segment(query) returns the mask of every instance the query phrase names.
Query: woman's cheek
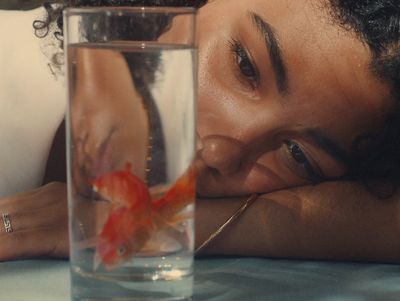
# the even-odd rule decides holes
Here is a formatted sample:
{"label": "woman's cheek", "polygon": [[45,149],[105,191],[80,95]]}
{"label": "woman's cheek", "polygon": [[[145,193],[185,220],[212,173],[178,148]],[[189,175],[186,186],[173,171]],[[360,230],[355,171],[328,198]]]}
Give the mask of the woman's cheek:
{"label": "woman's cheek", "polygon": [[247,181],[248,188],[254,192],[265,193],[281,189],[289,188],[295,186],[301,185],[306,183],[306,181],[293,174],[284,164],[282,161],[280,148],[265,154],[258,159],[248,176]]}

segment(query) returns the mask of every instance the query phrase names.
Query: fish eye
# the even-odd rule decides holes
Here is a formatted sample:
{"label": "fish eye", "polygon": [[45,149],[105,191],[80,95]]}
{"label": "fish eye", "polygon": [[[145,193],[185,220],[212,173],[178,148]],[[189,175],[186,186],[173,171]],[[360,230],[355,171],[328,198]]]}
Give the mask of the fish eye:
{"label": "fish eye", "polygon": [[125,254],[126,250],[125,246],[120,246],[117,250],[117,255],[119,256],[123,256]]}

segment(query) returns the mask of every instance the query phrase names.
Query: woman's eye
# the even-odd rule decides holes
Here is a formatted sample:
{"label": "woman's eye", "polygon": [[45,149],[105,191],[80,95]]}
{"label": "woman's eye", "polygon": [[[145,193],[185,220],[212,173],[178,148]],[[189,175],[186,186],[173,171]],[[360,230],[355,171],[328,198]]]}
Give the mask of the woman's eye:
{"label": "woman's eye", "polygon": [[291,141],[287,141],[286,143],[290,153],[295,161],[300,164],[304,164],[308,161],[307,158],[302,150],[299,145]]}
{"label": "woman's eye", "polygon": [[302,169],[304,169],[305,172],[307,177],[313,184],[317,184],[323,180],[323,175],[322,177],[321,172],[317,171],[317,168],[314,168],[312,164],[300,146],[296,143],[292,141],[287,140],[285,142],[288,152],[295,164],[300,165]]}
{"label": "woman's eye", "polygon": [[241,43],[235,40],[230,41],[231,49],[235,56],[238,69],[241,77],[245,79],[250,85],[255,90],[259,85],[260,76],[257,68],[247,52],[241,44]]}

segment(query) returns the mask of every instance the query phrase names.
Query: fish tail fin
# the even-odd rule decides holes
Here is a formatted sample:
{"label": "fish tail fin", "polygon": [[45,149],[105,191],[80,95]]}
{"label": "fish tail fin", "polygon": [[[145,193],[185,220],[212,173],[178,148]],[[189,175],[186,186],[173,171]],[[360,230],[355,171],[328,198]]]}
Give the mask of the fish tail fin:
{"label": "fish tail fin", "polygon": [[164,196],[157,200],[153,201],[152,206],[153,211],[160,212],[158,213],[164,212],[168,215],[171,216],[182,210],[185,206],[193,202],[195,197],[195,174],[193,168],[189,168],[182,176],[178,178],[174,185],[170,188]]}

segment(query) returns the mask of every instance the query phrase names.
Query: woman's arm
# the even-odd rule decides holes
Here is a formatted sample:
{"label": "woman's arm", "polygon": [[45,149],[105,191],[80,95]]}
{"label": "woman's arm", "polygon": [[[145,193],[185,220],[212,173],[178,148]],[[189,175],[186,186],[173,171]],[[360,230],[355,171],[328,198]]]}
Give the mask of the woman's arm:
{"label": "woman's arm", "polygon": [[[400,249],[399,202],[397,197],[387,200],[378,200],[367,193],[362,188],[349,183],[327,183],[314,187],[302,187],[263,195],[237,220],[226,228],[201,254],[245,255],[290,258],[376,261],[387,262],[400,262]],[[10,197],[0,199],[0,212],[9,214],[13,232],[7,234],[1,219],[0,230],[0,260],[43,256],[68,257],[67,197],[64,183],[51,183],[37,189]],[[244,198],[232,198],[230,199],[202,199],[197,201],[196,222],[196,246],[200,245],[211,234],[243,204]]]}
{"label": "woman's arm", "polygon": [[[204,250],[201,254],[221,254],[266,256],[284,258],[294,258],[400,262],[400,207],[399,196],[384,200],[377,199],[364,190],[364,188],[353,183],[339,182],[331,182],[312,187],[301,187],[263,195],[235,222]],[[196,217],[197,233],[197,245],[201,243],[225,221],[242,203],[244,199],[229,199],[223,200],[210,199],[198,201]]]}
{"label": "woman's arm", "polygon": [[[400,262],[400,193],[389,199],[379,199],[366,192],[363,187],[353,183],[339,182],[331,182],[314,186],[300,187],[261,195],[251,207],[237,220],[226,228],[201,254],[249,255],[285,258],[295,258]],[[24,225],[21,233],[6,234],[0,219],[0,260],[41,255],[68,256],[67,227],[67,208],[65,184],[54,183],[35,190],[0,200],[0,211],[9,213],[14,226]],[[196,245],[198,246],[204,241],[240,207],[246,198],[229,198],[225,199],[198,199],[196,209]],[[47,181],[53,181],[66,173],[59,166],[65,166],[64,147],[58,147],[64,140],[64,130],[61,126],[54,143],[48,165]]]}
{"label": "woman's arm", "polygon": [[[23,258],[29,258],[41,256],[58,257],[68,257],[68,225],[66,184],[53,182],[39,188],[29,191],[0,199],[0,261]],[[6,232],[3,219],[1,214],[8,214],[12,232]]]}

